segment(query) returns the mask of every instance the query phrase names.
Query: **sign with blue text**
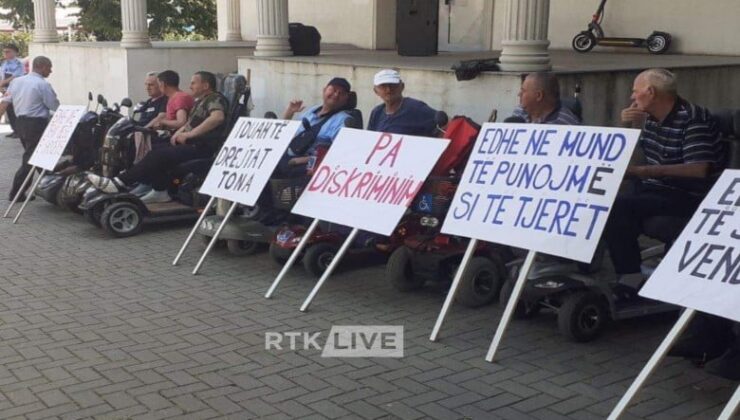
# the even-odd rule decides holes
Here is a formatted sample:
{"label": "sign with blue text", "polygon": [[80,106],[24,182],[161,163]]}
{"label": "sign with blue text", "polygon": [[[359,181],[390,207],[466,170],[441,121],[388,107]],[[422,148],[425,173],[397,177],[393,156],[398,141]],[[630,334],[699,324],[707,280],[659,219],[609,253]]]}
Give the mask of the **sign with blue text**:
{"label": "sign with blue text", "polygon": [[639,136],[640,130],[601,127],[525,124],[489,123],[482,127],[445,220],[442,232],[508,245],[585,262],[591,260]]}
{"label": "sign with blue text", "polygon": [[218,153],[210,170],[200,189],[200,193],[240,203],[252,207],[257,201],[293,137],[300,125],[300,121],[293,121],[242,117],[238,120]]}
{"label": "sign with blue text", "polygon": [[713,314],[740,322],[740,239],[740,170],[726,170],[709,193],[661,263],[641,290],[640,295]]}

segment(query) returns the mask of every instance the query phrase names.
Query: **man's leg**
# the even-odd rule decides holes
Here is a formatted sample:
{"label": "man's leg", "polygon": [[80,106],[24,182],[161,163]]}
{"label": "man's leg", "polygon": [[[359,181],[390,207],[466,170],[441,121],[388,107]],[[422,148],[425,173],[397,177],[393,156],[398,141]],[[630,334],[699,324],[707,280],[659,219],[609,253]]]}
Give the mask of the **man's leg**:
{"label": "man's leg", "polygon": [[[36,118],[18,118],[17,123],[22,144],[24,148],[21,165],[15,174],[10,194],[11,200],[19,190],[32,167],[28,162],[34,151],[42,135],[47,123],[47,120]],[[27,185],[26,190],[28,189],[29,185]]]}
{"label": "man's leg", "polygon": [[161,191],[167,189],[170,179],[170,172],[177,165],[183,162],[201,157],[201,154],[192,146],[171,146],[155,149],[150,152],[137,164],[122,174],[118,176],[118,179],[127,185],[131,185],[137,182],[144,182],[150,185],[156,190]]}
{"label": "man's leg", "polygon": [[688,217],[693,214],[700,202],[698,198],[677,190],[659,188],[643,188],[634,192],[618,196],[613,206],[604,231],[604,235],[617,275],[639,273],[641,262],[638,238],[642,231],[643,222],[648,218],[658,216],[684,216]]}

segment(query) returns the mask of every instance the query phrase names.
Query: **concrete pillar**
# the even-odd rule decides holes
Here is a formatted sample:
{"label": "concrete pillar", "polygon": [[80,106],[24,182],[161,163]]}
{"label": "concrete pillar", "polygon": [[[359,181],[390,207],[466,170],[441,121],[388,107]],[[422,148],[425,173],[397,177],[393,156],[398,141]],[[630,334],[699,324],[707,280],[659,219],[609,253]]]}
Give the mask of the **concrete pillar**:
{"label": "concrete pillar", "polygon": [[219,0],[216,7],[223,8],[223,12],[218,14],[219,40],[222,41],[242,41],[241,30],[240,0]]}
{"label": "concrete pillar", "polygon": [[147,7],[146,0],[121,0],[122,32],[121,47],[127,48],[146,47],[151,46],[148,30],[147,15]]}
{"label": "concrete pillar", "polygon": [[254,56],[288,56],[293,54],[289,44],[288,21],[288,0],[257,0],[258,28],[257,43]]}
{"label": "concrete pillar", "polygon": [[55,0],[34,0],[34,9],[35,25],[33,33],[33,41],[41,43],[58,42],[58,35],[56,27],[56,21]]}
{"label": "concrete pillar", "polygon": [[503,71],[519,71],[523,72],[546,71],[551,69],[550,59],[548,49],[550,43],[548,39],[549,0],[506,0],[506,9],[504,31],[502,44],[503,48],[500,60],[500,66]]}

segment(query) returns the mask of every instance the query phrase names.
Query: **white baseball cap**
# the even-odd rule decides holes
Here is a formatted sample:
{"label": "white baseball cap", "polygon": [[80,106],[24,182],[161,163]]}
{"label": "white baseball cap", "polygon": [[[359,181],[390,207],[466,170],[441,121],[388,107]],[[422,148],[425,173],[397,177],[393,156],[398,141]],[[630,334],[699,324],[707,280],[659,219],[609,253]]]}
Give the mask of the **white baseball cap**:
{"label": "white baseball cap", "polygon": [[402,82],[399,72],[395,70],[389,69],[384,69],[375,74],[374,79],[374,85],[377,86],[384,84],[398,84]]}

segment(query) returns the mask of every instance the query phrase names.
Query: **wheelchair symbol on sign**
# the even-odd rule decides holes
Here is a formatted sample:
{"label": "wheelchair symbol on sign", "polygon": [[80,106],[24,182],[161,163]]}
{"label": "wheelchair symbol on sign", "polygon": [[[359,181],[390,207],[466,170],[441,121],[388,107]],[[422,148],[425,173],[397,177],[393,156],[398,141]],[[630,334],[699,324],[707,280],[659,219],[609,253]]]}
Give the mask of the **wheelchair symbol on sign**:
{"label": "wheelchair symbol on sign", "polygon": [[432,199],[431,195],[426,194],[421,197],[421,199],[417,206],[418,210],[422,212],[431,212],[432,208],[432,202],[431,204]]}

